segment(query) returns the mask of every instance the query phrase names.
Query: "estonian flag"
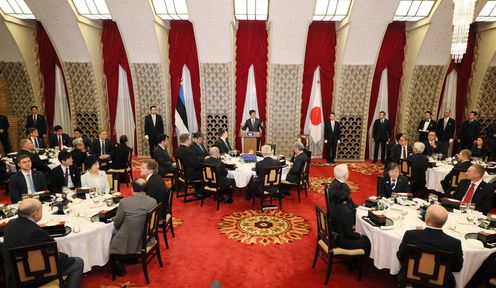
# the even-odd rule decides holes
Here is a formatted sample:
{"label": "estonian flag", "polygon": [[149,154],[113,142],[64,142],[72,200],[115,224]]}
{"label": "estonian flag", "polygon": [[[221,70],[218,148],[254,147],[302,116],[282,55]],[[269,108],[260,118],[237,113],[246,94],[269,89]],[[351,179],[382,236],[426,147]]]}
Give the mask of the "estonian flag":
{"label": "estonian flag", "polygon": [[197,132],[198,128],[194,104],[191,85],[191,78],[190,73],[186,65],[184,65],[182,73],[182,79],[179,91],[177,103],[176,102],[175,117],[176,133],[177,137],[185,133],[191,134]]}

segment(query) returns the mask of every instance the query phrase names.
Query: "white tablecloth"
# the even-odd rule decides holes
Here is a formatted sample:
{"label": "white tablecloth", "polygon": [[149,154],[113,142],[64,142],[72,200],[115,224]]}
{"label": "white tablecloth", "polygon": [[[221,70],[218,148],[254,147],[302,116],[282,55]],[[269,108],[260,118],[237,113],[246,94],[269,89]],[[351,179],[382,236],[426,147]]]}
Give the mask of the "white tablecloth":
{"label": "white tablecloth", "polygon": [[[436,162],[436,167],[432,168],[428,168],[426,174],[426,185],[427,189],[434,190],[438,192],[445,193],[442,187],[441,182],[445,177],[452,169],[454,165],[447,164],[440,162]],[[487,184],[495,180],[496,180],[496,175],[491,175],[486,172],[483,177],[483,179]]]}
{"label": "white tablecloth", "polygon": [[[7,172],[11,173],[15,173],[17,172],[17,168],[15,162],[14,164],[13,159],[8,157],[5,157],[1,160],[5,162]],[[40,155],[40,159],[44,161],[48,159],[48,165],[50,169],[53,169],[60,165],[59,159],[55,158],[47,159],[49,158],[45,155]]]}
{"label": "white tablecloth", "polygon": [[[396,256],[405,231],[414,229],[418,226],[425,225],[417,216],[416,208],[407,208],[409,213],[406,216],[404,221],[394,220],[395,224],[395,229],[391,230],[382,230],[367,223],[362,217],[368,214],[367,212],[359,208],[356,214],[356,231],[367,236],[370,240],[371,244],[371,249],[370,256],[374,261],[374,265],[380,269],[388,268],[393,276],[398,273],[400,269],[400,263]],[[461,240],[462,244],[464,262],[462,270],[459,272],[453,273],[457,283],[457,287],[464,287],[475,273],[487,257],[496,251],[496,249],[490,249],[475,246],[473,241],[477,241],[480,246],[482,243],[476,240],[465,240],[464,235],[468,233],[482,230],[474,225],[464,225],[459,223],[465,217],[458,214],[450,213],[447,222],[444,226],[443,231],[449,235]],[[387,210],[385,215],[394,219],[393,215],[400,215],[399,212],[392,210]],[[456,225],[457,233],[452,229]]]}
{"label": "white tablecloth", "polygon": [[[255,166],[255,163],[242,163],[239,157],[231,157],[227,156],[223,163],[230,164],[236,164],[236,170],[228,170],[228,178],[234,179],[236,183],[236,187],[241,188],[247,187],[248,184],[251,178],[256,175],[256,172],[252,170]],[[282,171],[282,179],[285,179],[287,174],[289,171],[289,165],[284,167]],[[263,159],[262,157],[257,157],[257,162]],[[288,160],[286,163],[288,164]]]}

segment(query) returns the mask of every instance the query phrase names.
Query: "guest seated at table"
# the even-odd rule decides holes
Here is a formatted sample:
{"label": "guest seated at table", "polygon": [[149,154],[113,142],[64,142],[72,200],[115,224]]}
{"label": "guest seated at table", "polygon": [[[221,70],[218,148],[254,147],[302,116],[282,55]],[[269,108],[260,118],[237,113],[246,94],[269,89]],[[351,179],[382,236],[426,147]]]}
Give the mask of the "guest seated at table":
{"label": "guest seated at table", "polygon": [[486,144],[486,140],[484,136],[481,136],[477,137],[471,149],[472,154],[472,158],[473,157],[481,158],[482,160],[486,160],[489,155],[490,152]]}
{"label": "guest seated at table", "polygon": [[215,143],[214,146],[218,147],[221,154],[229,153],[232,150],[230,144],[228,140],[228,131],[222,128],[220,128],[218,132],[218,139]]}
{"label": "guest seated at table", "polygon": [[[181,134],[179,138],[180,144],[176,151],[176,157],[183,161],[185,175],[187,179],[191,181],[195,180],[199,180],[203,179],[202,173],[202,169],[201,164],[193,152],[190,148],[190,134]],[[198,197],[203,196],[201,191],[201,184],[197,184],[195,188]]]}
{"label": "guest seated at table", "polygon": [[169,197],[168,193],[171,193],[166,188],[165,183],[162,177],[158,174],[158,165],[156,161],[152,159],[144,159],[141,165],[140,172],[141,176],[145,177],[146,183],[146,194],[151,197],[155,199],[157,203],[162,203],[162,207],[163,207],[161,211],[162,215],[162,219],[165,219],[166,211],[168,205],[168,201]]}
{"label": "guest seated at table", "polygon": [[262,190],[262,186],[264,178],[265,169],[273,167],[277,167],[281,166],[280,162],[273,158],[272,149],[270,145],[264,145],[261,147],[261,151],[263,158],[263,160],[256,162],[255,166],[255,170],[256,174],[250,181],[248,185],[247,193],[246,197],[247,201],[256,195],[262,195],[263,191]]}
{"label": "guest seated at table", "polygon": [[294,154],[295,155],[293,164],[290,169],[287,175],[285,180],[288,182],[292,183],[296,183],[301,180],[300,179],[301,173],[305,162],[309,160],[307,155],[304,151],[304,147],[302,143],[301,143],[296,142],[293,146],[293,150]]}
{"label": "guest seated at table", "polygon": [[[309,160],[311,157],[311,152],[312,151],[308,150],[307,142],[308,143],[307,139],[304,135],[300,135],[297,140],[297,142],[302,144],[304,147],[303,151],[307,156]],[[290,162],[294,162],[295,155],[296,156],[294,152],[290,160]]]}
{"label": "guest seated at table", "polygon": [[410,137],[404,134],[399,138],[398,144],[394,146],[393,147],[391,151],[391,161],[399,164],[401,158],[402,159],[407,159],[409,155],[413,153],[413,151],[412,146],[408,144]]}
{"label": "guest seated at table", "polygon": [[472,155],[471,151],[467,149],[462,149],[457,155],[458,162],[455,165],[452,169],[445,177],[442,181],[441,179],[441,184],[445,193],[449,193],[451,188],[453,176],[460,171],[467,171],[467,170],[471,164],[470,160]]}
{"label": "guest seated at table", "polygon": [[482,287],[481,285],[486,285],[484,287],[495,287],[493,284],[488,283],[491,278],[496,278],[496,252],[487,257],[477,271],[473,276],[470,281],[465,288],[471,288]]}
{"label": "guest seated at table", "polygon": [[466,173],[466,179],[460,181],[452,197],[453,198],[465,203],[472,203],[476,205],[476,210],[477,210],[485,214],[487,214],[492,207],[493,201],[494,190],[492,186],[484,181],[482,178],[484,176],[485,170],[481,165],[476,164],[472,164],[468,169]]}
{"label": "guest seated at table", "polygon": [[105,172],[100,170],[99,158],[93,156],[89,156],[86,160],[85,165],[87,169],[86,173],[81,176],[81,187],[89,187],[94,188],[98,190],[102,190],[104,193],[108,194],[110,191],[110,187],[107,176]]}
{"label": "guest seated at table", "polygon": [[380,181],[378,190],[379,192],[379,196],[387,198],[391,197],[391,192],[409,192],[408,178],[404,175],[400,175],[400,170],[398,164],[392,162],[387,165],[387,175],[382,177],[381,181]]}
{"label": "guest seated at table", "polygon": [[28,138],[33,144],[35,148],[42,149],[46,148],[46,145],[44,140],[43,137],[40,137],[37,129],[35,128],[28,128],[27,132],[28,134]]}
{"label": "guest seated at table", "polygon": [[[121,200],[114,219],[114,226],[116,230],[110,243],[110,254],[118,254],[122,255],[131,254],[139,254],[142,246],[143,230],[147,213],[153,209],[157,204],[157,200],[145,194],[146,186],[146,181],[143,179],[137,179],[132,182],[133,195]],[[125,267],[123,263],[119,261],[116,261],[118,275],[121,276],[125,274]]]}
{"label": "guest seated at table", "polygon": [[50,148],[54,148],[58,147],[61,151],[64,146],[66,147],[70,147],[72,145],[71,140],[71,139],[68,134],[64,133],[63,132],[63,127],[59,125],[55,125],[53,129],[55,133],[50,136],[49,138],[49,142]]}
{"label": "guest seated at table", "polygon": [[83,133],[82,129],[78,128],[75,128],[73,131],[73,137],[72,139],[73,147],[75,147],[74,142],[76,140],[80,140],[84,143],[84,147],[86,148],[90,147],[91,143],[91,140]]}
{"label": "guest seated at table", "polygon": [[[5,268],[8,287],[16,287],[13,273],[13,269],[9,254],[9,250],[15,248],[43,244],[56,241],[50,235],[37,224],[42,218],[43,212],[41,201],[32,198],[28,198],[20,202],[18,208],[18,218],[10,220],[7,224],[4,230],[3,253],[5,264]],[[65,281],[68,288],[76,288],[80,287],[84,264],[82,259],[78,257],[71,257],[62,252],[59,252],[59,267],[61,274],[68,277]]]}
{"label": "guest seated at table", "polygon": [[232,199],[233,191],[235,184],[235,179],[227,178],[228,172],[224,164],[220,159],[220,153],[218,147],[212,146],[209,150],[210,157],[207,157],[204,162],[206,164],[215,165],[217,174],[217,180],[219,184],[222,193],[223,199],[225,203],[232,203]]}
{"label": "guest seated at table", "polygon": [[418,197],[423,197],[425,192],[426,182],[426,172],[429,166],[429,162],[427,157],[423,153],[425,146],[422,142],[415,142],[413,148],[414,153],[407,158],[410,162],[411,168],[411,172],[412,192]]}
{"label": "guest seated at table", "polygon": [[173,163],[167,149],[168,145],[168,136],[164,134],[158,134],[157,139],[158,144],[155,148],[153,152],[153,159],[157,162],[159,166],[158,170],[158,174],[163,177],[169,173],[176,173],[176,169],[173,165]]}
{"label": "guest seated at table", "polygon": [[98,157],[103,170],[108,170],[109,167],[110,155],[112,151],[113,147],[111,140],[107,139],[107,134],[106,130],[101,130],[99,136],[99,138],[94,140],[91,145],[90,148],[90,153],[95,156]]}
{"label": "guest seated at table", "polygon": [[428,134],[427,139],[424,143],[425,147],[423,155],[430,156],[433,154],[441,153],[443,152],[442,148],[440,144],[437,140],[436,132],[431,130]]}
{"label": "guest seated at table", "polygon": [[[392,160],[392,151],[395,145],[399,144],[399,141],[400,139],[403,135],[403,133],[397,133],[395,136],[394,141],[389,141],[386,146],[386,163],[394,162]],[[388,171],[385,171],[385,175],[387,172]],[[386,166],[385,167],[386,169]]]}
{"label": "guest seated at table", "polygon": [[209,155],[209,153],[203,143],[204,139],[204,135],[200,132],[196,132],[192,134],[193,141],[190,146],[190,147],[197,157],[200,162],[203,162],[205,158]]}
{"label": "guest seated at table", "polygon": [[21,200],[23,194],[31,194],[36,192],[43,191],[47,190],[47,185],[45,175],[41,172],[32,169],[32,163],[30,157],[27,155],[21,155],[16,158],[17,163],[20,168],[18,172],[11,176],[9,184],[9,191],[11,198],[11,203],[16,203]]}
{"label": "guest seated at table", "polygon": [[[398,275],[398,281],[401,283],[406,279],[406,269],[405,262],[407,255],[407,244],[415,245],[420,247],[452,253],[452,257],[451,266],[452,272],[460,272],[463,266],[463,253],[460,240],[459,240],[448,235],[443,232],[442,228],[448,217],[448,213],[445,208],[439,205],[432,205],[428,207],[425,216],[426,228],[422,230],[410,230],[406,231],[396,255],[401,265],[401,268]],[[455,287],[456,282],[452,274],[450,277],[447,287]]]}
{"label": "guest seated at table", "polygon": [[51,171],[51,170],[47,164],[43,161],[40,158],[36,152],[33,143],[28,139],[22,139],[19,145],[21,150],[17,153],[16,157],[20,157],[22,155],[28,155],[31,160],[33,169],[44,173],[46,178],[47,177],[48,177]]}
{"label": "guest seated at table", "polygon": [[365,250],[365,255],[369,255],[371,246],[371,244],[367,236],[355,232],[353,228],[355,221],[355,210],[351,208],[353,205],[350,201],[350,189],[336,189],[332,195],[332,209],[328,212],[330,217],[329,221],[335,233],[337,233],[336,240],[336,245],[341,248],[348,249],[361,249]]}
{"label": "guest seated at table", "polygon": [[[335,195],[341,193],[348,194],[350,198],[346,201],[351,212],[355,213],[358,206],[351,198],[350,189],[347,183],[346,183],[349,177],[349,172],[347,164],[340,164],[334,167],[334,178],[330,184],[324,192],[325,193],[326,205],[328,213],[333,209],[334,202],[333,202],[336,197]],[[341,192],[344,190],[346,192]],[[353,222],[355,221],[353,217]]]}
{"label": "guest seated at table", "polygon": [[84,142],[80,139],[77,139],[73,141],[73,146],[76,148],[71,151],[71,155],[73,160],[73,164],[81,171],[82,171],[82,167],[88,155],[85,146]]}
{"label": "guest seated at table", "polygon": [[128,167],[128,163],[129,155],[132,150],[127,144],[129,138],[125,135],[121,135],[119,138],[119,144],[114,147],[110,155],[110,158],[112,162],[110,165],[111,169],[125,169]]}
{"label": "guest seated at table", "polygon": [[58,160],[60,161],[61,165],[58,166],[51,171],[51,189],[52,193],[61,193],[64,187],[71,189],[81,187],[81,175],[79,169],[73,164],[73,160],[70,153],[66,151],[61,151],[58,155]]}

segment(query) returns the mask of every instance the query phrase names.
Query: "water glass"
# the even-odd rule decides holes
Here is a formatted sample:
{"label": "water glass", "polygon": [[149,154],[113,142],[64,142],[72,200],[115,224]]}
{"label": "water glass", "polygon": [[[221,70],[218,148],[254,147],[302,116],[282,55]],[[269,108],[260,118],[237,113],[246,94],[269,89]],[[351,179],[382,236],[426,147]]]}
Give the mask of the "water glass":
{"label": "water glass", "polygon": [[476,210],[476,204],[474,203],[470,203],[467,208],[468,210],[472,212]]}
{"label": "water glass", "polygon": [[466,213],[466,212],[468,208],[468,204],[466,203],[461,202],[460,205],[460,207],[459,208],[461,213]]}

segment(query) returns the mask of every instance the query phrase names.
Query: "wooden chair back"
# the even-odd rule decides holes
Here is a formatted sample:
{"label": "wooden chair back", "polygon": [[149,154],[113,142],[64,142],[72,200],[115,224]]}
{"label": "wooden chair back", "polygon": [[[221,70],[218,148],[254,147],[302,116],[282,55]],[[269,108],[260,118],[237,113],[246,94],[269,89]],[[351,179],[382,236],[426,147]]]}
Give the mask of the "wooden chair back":
{"label": "wooden chair back", "polygon": [[325,246],[332,250],[333,244],[334,244],[332,240],[330,228],[328,218],[327,212],[317,205],[315,205],[316,210],[317,228],[318,239],[317,240],[318,242],[322,241],[324,245],[318,245],[326,247]]}
{"label": "wooden chair back", "polygon": [[177,171],[178,179],[183,182],[186,181],[186,177],[185,172],[184,163],[182,159],[176,156],[176,167]]}
{"label": "wooden chair back", "polygon": [[457,187],[460,182],[461,181],[467,178],[466,174],[466,170],[456,169],[453,174],[451,184],[451,190],[456,190]]}
{"label": "wooden chair back", "polygon": [[280,166],[276,166],[274,167],[269,167],[265,169],[264,174],[264,179],[262,187],[264,191],[276,189],[279,187],[281,180],[282,171],[282,167]]}
{"label": "wooden chair back", "polygon": [[159,242],[158,236],[157,238],[160,218],[160,212],[162,208],[162,204],[160,202],[158,205],[154,207],[151,211],[147,213],[145,223],[144,231],[142,241],[142,252],[146,252],[147,250],[147,245],[150,241],[154,239]]}
{"label": "wooden chair back", "polygon": [[59,259],[57,245],[55,241],[42,244],[15,248],[9,250],[9,252],[14,274],[14,278],[18,287],[36,286],[38,284],[49,282],[58,279],[60,287],[66,287],[59,269]]}
{"label": "wooden chair back", "polygon": [[219,183],[218,182],[218,178],[216,168],[216,166],[211,164],[204,164],[206,163],[202,164],[202,168],[203,180],[205,188],[217,189]]}
{"label": "wooden chair back", "polygon": [[447,287],[450,283],[452,253],[424,248],[413,245],[406,245],[407,252],[407,256],[404,264],[406,268],[406,282],[409,283],[422,285],[424,287]]}
{"label": "wooden chair back", "polygon": [[310,159],[306,161],[305,162],[302,168],[301,174],[300,181],[302,184],[308,179],[309,175]]}
{"label": "wooden chair back", "polygon": [[120,192],[120,187],[119,174],[107,173],[107,179],[109,183],[110,189],[110,193],[119,192]]}
{"label": "wooden chair back", "polygon": [[412,175],[411,163],[409,160],[405,159],[400,159],[399,161],[401,162],[399,163],[400,169],[400,173],[402,173],[402,174],[410,179]]}

